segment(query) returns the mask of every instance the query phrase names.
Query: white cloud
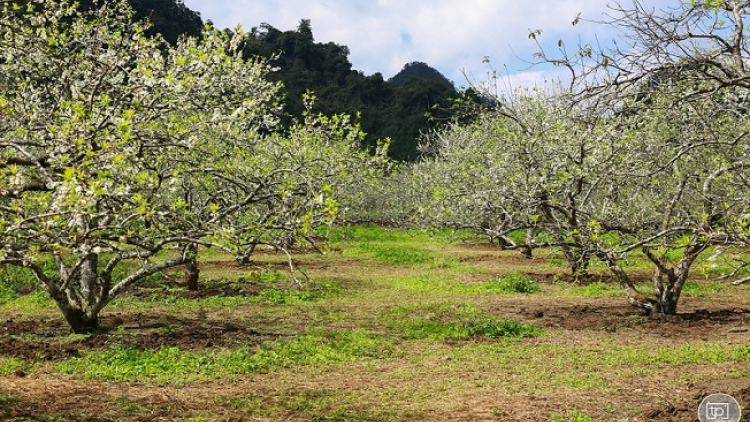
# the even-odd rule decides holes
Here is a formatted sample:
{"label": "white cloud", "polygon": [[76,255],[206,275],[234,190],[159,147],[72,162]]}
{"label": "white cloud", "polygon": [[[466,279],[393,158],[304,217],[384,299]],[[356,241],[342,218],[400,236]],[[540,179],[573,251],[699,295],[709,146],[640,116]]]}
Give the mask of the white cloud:
{"label": "white cloud", "polygon": [[[488,69],[482,62],[483,57],[490,56],[495,68],[504,72],[507,67],[508,74],[523,73],[516,78],[523,80],[538,76],[541,81],[553,74],[546,70],[533,69],[530,73],[522,59],[531,60],[536,47],[528,37],[529,30],[540,29],[544,32],[540,40],[553,47],[562,38],[569,45],[576,45],[580,39],[591,40],[595,32],[607,40],[606,28],[592,24],[583,23],[574,27],[571,23],[578,13],[589,19],[601,19],[606,8],[605,3],[591,0],[552,0],[530,1],[504,0],[331,0],[184,0],[187,6],[200,12],[204,20],[212,20],[218,27],[234,27],[239,22],[247,29],[265,22],[281,30],[294,30],[301,19],[311,19],[315,39],[320,42],[335,42],[349,47],[354,68],[369,74],[380,72],[387,78],[393,76],[408,62],[423,61],[438,69],[458,85],[466,85],[461,69],[479,78]],[[652,0],[664,4],[669,0]]]}

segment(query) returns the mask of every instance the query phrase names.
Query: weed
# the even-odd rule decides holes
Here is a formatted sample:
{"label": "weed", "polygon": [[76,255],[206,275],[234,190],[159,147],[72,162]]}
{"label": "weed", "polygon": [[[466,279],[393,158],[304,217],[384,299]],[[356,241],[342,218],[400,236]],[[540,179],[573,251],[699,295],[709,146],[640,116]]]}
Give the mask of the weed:
{"label": "weed", "polygon": [[530,294],[539,292],[540,288],[537,282],[532,279],[527,275],[515,272],[503,276],[498,279],[496,283],[500,291],[508,293],[513,293]]}
{"label": "weed", "polygon": [[311,284],[309,288],[300,289],[296,288],[284,289],[280,289],[276,287],[272,287],[262,290],[255,300],[251,298],[250,302],[276,304],[283,304],[309,302],[330,298],[339,293],[340,289],[337,285],[331,282],[319,281]]}
{"label": "weed", "polygon": [[343,256],[356,256],[365,257],[390,264],[400,266],[421,266],[433,262],[436,257],[431,252],[418,249],[414,247],[388,244],[374,243],[360,243],[357,247],[345,252]]}
{"label": "weed", "polygon": [[552,258],[547,260],[546,265],[547,267],[554,268],[561,268],[566,266],[566,264],[561,259],[557,258]]}
{"label": "weed", "polygon": [[0,409],[9,407],[19,402],[19,398],[16,396],[11,394],[5,393],[0,393]]}
{"label": "weed", "polygon": [[23,360],[16,358],[0,358],[0,375],[3,375],[13,373],[17,371],[27,369],[27,365]]}
{"label": "weed", "polygon": [[750,344],[747,345],[739,348],[735,350],[735,352],[737,360],[750,360]]}

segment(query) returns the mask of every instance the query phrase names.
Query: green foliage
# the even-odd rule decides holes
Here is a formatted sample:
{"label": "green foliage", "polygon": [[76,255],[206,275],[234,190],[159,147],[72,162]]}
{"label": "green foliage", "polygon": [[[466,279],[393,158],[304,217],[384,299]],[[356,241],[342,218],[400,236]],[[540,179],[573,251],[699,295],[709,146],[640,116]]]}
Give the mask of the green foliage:
{"label": "green foliage", "polygon": [[270,287],[262,290],[258,296],[254,298],[250,298],[249,302],[266,303],[279,305],[284,304],[311,302],[330,298],[336,295],[341,290],[333,283],[321,281],[317,281],[310,286],[305,288],[292,288],[282,289],[275,287]]}
{"label": "green foliage", "polygon": [[439,266],[449,265],[448,261],[438,259],[438,255],[420,246],[427,245],[432,242],[426,232],[406,230],[390,230],[374,226],[356,226],[336,230],[332,235],[332,241],[354,241],[353,247],[347,248],[342,252],[343,256],[362,257],[368,258],[398,266],[411,266],[418,267],[434,265]]}
{"label": "green foliage", "polygon": [[408,338],[419,339],[452,339],[457,340],[475,337],[484,337],[497,338],[504,337],[521,338],[542,335],[542,330],[527,324],[504,318],[497,318],[488,314],[474,305],[459,305],[440,304],[436,305],[397,307],[383,313],[388,327],[401,333]]}
{"label": "green foliage", "polygon": [[750,360],[750,344],[744,346],[737,349],[736,348],[735,354],[736,352],[736,358],[739,360]]}
{"label": "green foliage", "polygon": [[508,293],[513,293],[530,294],[539,292],[540,288],[537,282],[527,275],[519,272],[514,272],[498,278],[496,282],[499,290]]}
{"label": "green foliage", "polygon": [[329,235],[330,242],[352,241],[357,242],[398,243],[404,243],[413,242],[425,239],[426,237],[424,232],[417,230],[391,229],[373,225],[351,225],[353,226],[340,227],[333,229]]}
{"label": "green foliage", "polygon": [[[118,295],[140,281],[155,281],[161,271],[184,264],[197,244],[210,243],[246,259],[256,245],[269,245],[284,251],[311,240],[319,226],[334,222],[342,206],[343,188],[380,171],[388,163],[382,149],[371,155],[359,149],[363,133],[347,116],[314,114],[310,95],[304,99],[305,112],[280,130],[280,84],[269,80],[272,66],[259,58],[243,58],[244,33],[207,28],[200,39],[183,37],[173,46],[148,36],[148,24],[132,23],[130,5],[124,0],[115,0],[81,13],[73,2],[32,0],[28,8],[14,13],[12,3],[0,3],[0,51],[24,60],[0,61],[0,116],[5,123],[0,135],[0,264],[28,267],[60,305],[73,329],[79,332],[96,330],[99,312]],[[56,277],[45,273],[45,261],[55,255],[59,266]],[[270,300],[280,301],[279,293],[270,291]],[[30,48],[39,54],[24,54]],[[24,16],[20,26],[16,14]],[[81,53],[82,43],[89,49]]]}
{"label": "green foliage", "polygon": [[267,343],[259,348],[243,347],[236,349],[211,352],[201,352],[183,351],[176,347],[165,347],[155,350],[139,350],[117,346],[105,351],[91,351],[84,353],[82,357],[69,359],[55,364],[56,369],[65,373],[91,379],[124,382],[186,383],[197,380],[216,379],[229,379],[251,373],[263,372],[279,368],[300,365],[324,366],[366,357],[375,358],[389,353],[387,347],[378,339],[362,332],[344,331],[325,335],[305,335],[288,339],[282,339]]}
{"label": "green foliage", "polygon": [[28,366],[23,360],[16,358],[0,358],[0,375],[4,375],[11,374],[19,370],[24,370],[28,368]]}
{"label": "green foliage", "polygon": [[399,266],[420,266],[433,261],[435,257],[432,253],[415,248],[402,246],[393,246],[373,244],[362,244],[356,250],[348,253],[357,256],[367,256],[379,261]]}

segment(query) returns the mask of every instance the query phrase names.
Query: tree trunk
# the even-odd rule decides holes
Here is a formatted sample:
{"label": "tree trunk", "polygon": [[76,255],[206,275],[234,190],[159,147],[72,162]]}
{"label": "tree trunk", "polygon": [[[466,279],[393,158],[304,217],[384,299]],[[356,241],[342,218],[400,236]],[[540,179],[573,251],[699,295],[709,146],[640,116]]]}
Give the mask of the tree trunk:
{"label": "tree trunk", "polygon": [[60,268],[60,279],[47,285],[48,290],[74,333],[79,334],[85,334],[95,332],[100,328],[99,313],[106,301],[104,296],[108,294],[101,282],[98,269],[98,254],[88,254],[80,258],[78,271],[66,271]]}
{"label": "tree trunk", "polygon": [[193,244],[186,246],[185,256],[186,256],[184,280],[189,291],[199,291],[199,280],[200,270],[197,264],[197,246]]}
{"label": "tree trunk", "polygon": [[588,254],[568,248],[564,248],[564,253],[571,270],[574,282],[585,280],[588,275],[588,269],[590,261]]}
{"label": "tree trunk", "polygon": [[99,313],[91,311],[87,312],[81,309],[78,305],[71,304],[66,294],[62,293],[62,295],[56,295],[52,297],[55,301],[57,305],[73,332],[77,334],[87,334],[95,332],[100,328],[100,324],[98,316]]}
{"label": "tree trunk", "polygon": [[96,332],[100,329],[100,324],[98,314],[93,316],[89,315],[85,312],[79,309],[69,308],[67,311],[63,311],[64,316],[74,333],[79,334],[88,334]]}
{"label": "tree trunk", "polygon": [[662,314],[673,315],[677,313],[677,307],[683,287],[688,278],[691,267],[694,262],[703,251],[708,247],[708,243],[693,240],[685,249],[681,258],[677,265],[671,268],[667,265],[666,257],[654,255],[647,247],[643,249],[645,254],[658,268],[653,280],[659,306],[659,310]]}
{"label": "tree trunk", "polygon": [[684,284],[687,280],[688,274],[687,268],[683,268],[682,265],[678,265],[676,269],[672,269],[665,273],[658,273],[655,277],[656,279],[655,284],[659,302],[660,312],[667,315],[673,315],[677,313],[677,307]]}
{"label": "tree trunk", "polygon": [[612,274],[622,287],[631,306],[641,309],[648,315],[655,311],[660,311],[660,306],[659,301],[654,298],[647,297],[639,293],[632,281],[614,257],[607,253],[601,252],[596,255],[605,263]]}
{"label": "tree trunk", "polygon": [[199,291],[199,279],[200,271],[195,260],[191,259],[185,263],[185,270],[184,279],[186,284],[189,291]]}

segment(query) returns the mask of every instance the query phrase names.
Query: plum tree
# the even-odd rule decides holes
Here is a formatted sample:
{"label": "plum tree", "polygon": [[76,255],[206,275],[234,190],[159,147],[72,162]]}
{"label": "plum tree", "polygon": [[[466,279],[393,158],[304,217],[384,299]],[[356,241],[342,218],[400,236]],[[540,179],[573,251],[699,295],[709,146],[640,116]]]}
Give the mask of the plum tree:
{"label": "plum tree", "polygon": [[[0,264],[29,267],[56,303],[74,332],[96,331],[101,310],[126,289],[154,273],[194,261],[197,246],[216,246],[230,252],[242,252],[237,243],[289,244],[291,237],[309,235],[319,223],[329,221],[337,210],[334,175],[344,174],[355,158],[369,159],[358,151],[359,129],[343,117],[324,118],[312,115],[287,134],[276,130],[280,110],[279,85],[266,78],[273,69],[262,61],[242,58],[243,34],[239,28],[231,33],[208,29],[201,39],[183,38],[173,48],[145,34],[146,24],[134,23],[127,1],[113,1],[96,10],[81,12],[69,1],[0,2],[0,245]],[[54,271],[43,263],[54,262]]]}

